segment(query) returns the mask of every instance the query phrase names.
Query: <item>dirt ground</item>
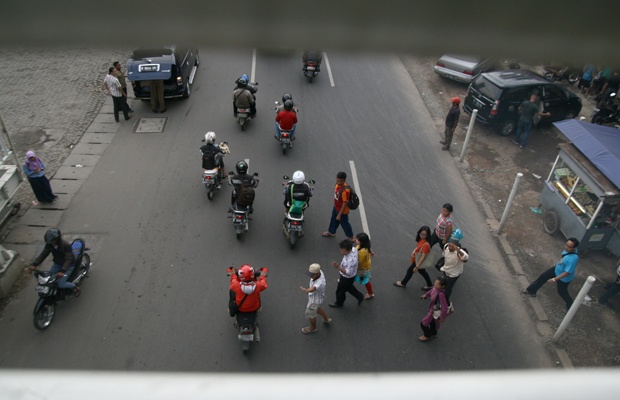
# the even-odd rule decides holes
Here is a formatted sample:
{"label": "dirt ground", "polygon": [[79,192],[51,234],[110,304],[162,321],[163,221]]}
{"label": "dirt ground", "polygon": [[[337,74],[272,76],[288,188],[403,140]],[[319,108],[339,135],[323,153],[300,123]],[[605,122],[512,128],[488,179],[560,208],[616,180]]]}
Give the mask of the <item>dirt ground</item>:
{"label": "dirt ground", "polygon": [[[556,263],[562,250],[565,239],[561,233],[551,236],[543,231],[542,216],[533,212],[530,208],[539,206],[539,196],[545,180],[558,153],[557,145],[565,140],[549,126],[541,127],[532,132],[525,151],[511,142],[512,137],[502,137],[489,128],[476,124],[468,146],[466,158],[469,168],[464,169],[464,177],[467,181],[475,198],[489,205],[496,219],[500,220],[517,173],[523,173],[515,200],[503,232],[515,253],[529,281],[534,280],[540,273]],[[618,314],[620,307],[620,297],[610,299],[613,308],[608,308],[592,302],[580,308],[573,321],[556,346],[566,351],[574,365],[580,367],[620,365],[620,339],[616,333],[620,325]],[[443,132],[445,116],[450,107],[450,98],[458,95],[463,101],[466,97],[467,85],[444,79],[434,73],[433,68],[438,57],[418,57],[402,56],[403,60],[436,123],[439,141]],[[615,277],[617,259],[605,251],[590,251],[586,257],[581,257],[576,278],[568,289],[574,297],[590,274],[598,279],[588,294],[594,300],[604,293],[603,282],[612,281]],[[542,288],[537,297],[543,305],[553,331],[544,333],[550,340],[565,314],[565,306],[554,288]],[[452,156],[459,157],[470,117],[462,112],[451,150]],[[581,114],[588,122],[594,103],[580,94],[576,87],[569,88],[581,96],[583,104]],[[521,66],[541,73],[543,67]],[[532,318],[537,318],[532,310]]]}

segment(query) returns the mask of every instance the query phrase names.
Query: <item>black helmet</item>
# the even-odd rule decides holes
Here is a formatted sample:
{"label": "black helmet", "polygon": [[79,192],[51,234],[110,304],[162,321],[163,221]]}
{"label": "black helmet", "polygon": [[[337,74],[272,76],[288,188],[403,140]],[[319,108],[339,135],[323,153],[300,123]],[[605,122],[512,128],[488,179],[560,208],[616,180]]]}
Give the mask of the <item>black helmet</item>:
{"label": "black helmet", "polygon": [[61,233],[59,229],[55,228],[51,228],[49,229],[48,229],[44,236],[44,239],[46,243],[50,243],[56,240],[61,238]]}
{"label": "black helmet", "polygon": [[292,100],[286,100],[284,103],[284,109],[290,111],[293,109],[294,104]]}
{"label": "black helmet", "polygon": [[292,100],[292,95],[288,93],[285,93],[282,97],[282,102],[284,103],[288,100]]}
{"label": "black helmet", "polygon": [[248,166],[246,162],[244,161],[238,161],[236,165],[236,170],[238,174],[246,174],[248,170]]}
{"label": "black helmet", "polygon": [[239,78],[237,82],[237,87],[240,88],[246,88],[248,83],[248,81],[244,78]]}

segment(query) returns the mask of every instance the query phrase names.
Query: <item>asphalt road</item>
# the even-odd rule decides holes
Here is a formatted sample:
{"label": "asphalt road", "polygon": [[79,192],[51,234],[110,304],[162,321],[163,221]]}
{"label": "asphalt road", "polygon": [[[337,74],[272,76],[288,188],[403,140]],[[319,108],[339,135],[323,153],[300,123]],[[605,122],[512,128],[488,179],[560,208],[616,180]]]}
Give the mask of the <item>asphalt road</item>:
{"label": "asphalt road", "polygon": [[[448,152],[441,152],[436,128],[400,59],[390,55],[328,54],[334,85],[330,84],[326,65],[313,83],[304,81],[299,53],[258,54],[255,72],[258,83],[258,116],[243,133],[233,120],[230,103],[234,80],[242,73],[251,73],[252,50],[229,51],[201,49],[201,63],[190,100],[169,102],[164,134],[133,134],[133,124],[125,123],[65,213],[59,228],[68,232],[81,232],[92,241],[93,265],[81,297],[59,305],[53,325],[44,333],[33,328],[31,312],[37,295],[28,287],[6,309],[0,324],[0,368],[45,368],[168,371],[345,372],[494,369],[552,367],[552,362],[524,306],[484,221]],[[354,165],[374,250],[373,276],[376,298],[359,306],[349,297],[343,309],[325,308],[335,321],[312,336],[301,334],[306,296],[297,288],[309,282],[304,273],[311,262],[320,262],[328,279],[327,302],[333,301],[338,274],[328,263],[340,259],[337,242],[345,237],[341,230],[335,240],[320,237],[329,222],[335,173],[342,170],[350,174]],[[443,324],[437,340],[419,344],[419,323],[428,305],[419,299],[423,280],[416,275],[406,290],[391,285],[404,274],[419,225],[433,225],[444,201],[454,203],[456,224],[463,229],[471,258],[453,293],[456,313]],[[259,172],[261,179],[249,232],[238,241],[227,213],[230,190],[226,187],[209,202],[202,186],[198,147],[208,129],[229,143],[232,153],[224,159],[229,171],[237,160],[248,158],[251,172]],[[268,290],[262,294],[261,341],[243,356],[227,311],[228,265],[269,266]],[[291,251],[281,232],[282,208],[282,176],[298,169],[317,182],[315,195],[306,214],[306,234]],[[291,93],[300,111],[295,148],[284,156],[273,136],[273,102],[286,92]],[[136,104],[134,120],[153,116],[148,103]],[[362,231],[361,209],[350,215],[355,232]]]}

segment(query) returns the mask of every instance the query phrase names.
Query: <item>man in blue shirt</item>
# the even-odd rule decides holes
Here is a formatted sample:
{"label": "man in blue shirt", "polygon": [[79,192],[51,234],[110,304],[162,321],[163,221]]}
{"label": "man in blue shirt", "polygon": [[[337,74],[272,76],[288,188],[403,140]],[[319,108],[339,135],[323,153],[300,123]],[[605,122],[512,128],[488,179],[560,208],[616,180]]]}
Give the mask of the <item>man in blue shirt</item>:
{"label": "man in blue shirt", "polygon": [[577,249],[579,242],[576,238],[570,237],[565,244],[565,249],[562,253],[562,257],[557,264],[541,274],[536,281],[532,283],[526,288],[522,290],[522,293],[535,297],[537,292],[545,283],[556,284],[558,293],[566,303],[567,311],[571,307],[573,300],[568,292],[568,286],[574,278],[576,268],[578,261]]}

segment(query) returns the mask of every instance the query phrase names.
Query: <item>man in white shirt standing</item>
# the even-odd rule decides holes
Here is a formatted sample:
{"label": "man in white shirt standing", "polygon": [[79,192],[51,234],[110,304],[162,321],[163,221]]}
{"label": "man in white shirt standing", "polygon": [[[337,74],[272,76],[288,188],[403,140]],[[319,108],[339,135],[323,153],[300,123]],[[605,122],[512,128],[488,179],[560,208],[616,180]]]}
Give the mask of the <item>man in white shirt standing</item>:
{"label": "man in white shirt standing", "polygon": [[113,99],[115,121],[119,123],[119,110],[122,109],[125,120],[129,120],[132,116],[129,116],[129,107],[126,100],[127,94],[122,88],[121,84],[117,78],[114,75],[115,68],[110,66],[108,75],[104,79],[104,85],[105,89],[109,92]]}
{"label": "man in white shirt standing", "polygon": [[357,249],[352,244],[351,239],[346,239],[340,242],[340,251],[343,256],[342,262],[339,264],[333,261],[331,265],[341,273],[336,292],[336,302],[328,304],[330,307],[337,308],[343,307],[347,292],[356,297],[358,301],[358,305],[360,305],[364,299],[364,295],[355,288],[354,283],[357,272],[358,264],[358,256]]}
{"label": "man in white shirt standing", "polygon": [[309,270],[306,274],[311,277],[308,289],[300,286],[300,288],[303,292],[308,294],[308,301],[305,313],[305,317],[310,321],[310,326],[302,328],[302,333],[306,334],[315,332],[318,330],[316,325],[317,315],[321,315],[323,319],[323,324],[329,324],[332,320],[322,308],[321,306],[324,301],[325,297],[326,280],[319,264],[314,263],[309,266]]}

